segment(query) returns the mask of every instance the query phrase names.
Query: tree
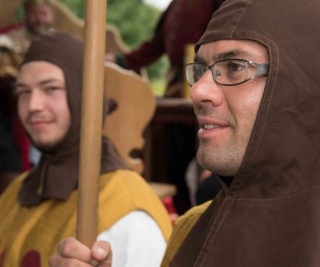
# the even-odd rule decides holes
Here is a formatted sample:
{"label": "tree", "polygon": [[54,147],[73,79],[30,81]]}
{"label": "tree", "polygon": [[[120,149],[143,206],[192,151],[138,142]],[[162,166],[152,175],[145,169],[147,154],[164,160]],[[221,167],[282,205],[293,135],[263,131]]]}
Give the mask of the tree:
{"label": "tree", "polygon": [[[108,0],[108,7],[107,22],[116,26],[119,30],[121,37],[129,48],[133,49],[139,46],[144,41],[148,39],[152,36],[161,13],[161,11],[154,7],[145,3],[141,0]],[[164,57],[147,68],[149,77],[151,79],[159,78],[164,76],[164,72],[168,65],[168,60]],[[82,19],[84,16],[84,0],[60,0],[64,3],[78,16]]]}

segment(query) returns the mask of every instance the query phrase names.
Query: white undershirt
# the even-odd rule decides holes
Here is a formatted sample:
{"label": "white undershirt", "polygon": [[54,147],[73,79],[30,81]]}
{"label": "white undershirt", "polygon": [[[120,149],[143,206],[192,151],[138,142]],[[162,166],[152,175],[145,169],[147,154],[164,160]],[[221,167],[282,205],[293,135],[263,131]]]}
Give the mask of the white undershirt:
{"label": "white undershirt", "polygon": [[161,230],[153,218],[143,211],[133,211],[119,220],[109,229],[98,236],[98,240],[102,240],[110,242],[113,254],[113,260],[112,267],[159,267],[161,263],[166,247],[166,242]]}

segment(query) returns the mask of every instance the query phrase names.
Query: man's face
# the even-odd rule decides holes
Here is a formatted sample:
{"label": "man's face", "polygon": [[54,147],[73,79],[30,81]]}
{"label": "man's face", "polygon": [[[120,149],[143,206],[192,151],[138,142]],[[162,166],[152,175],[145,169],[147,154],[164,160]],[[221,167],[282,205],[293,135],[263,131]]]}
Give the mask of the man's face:
{"label": "man's face", "polygon": [[50,29],[53,22],[53,14],[52,10],[50,6],[45,4],[36,4],[38,5],[33,5],[29,7],[26,11],[26,22],[28,29],[32,32],[36,34],[41,34],[45,33]]}
{"label": "man's face", "polygon": [[[200,141],[197,156],[198,161],[203,167],[220,175],[227,176],[234,176],[239,169],[241,165],[251,134],[266,82],[266,77],[260,77],[252,80],[240,85],[232,86],[226,86],[220,85],[214,82],[211,71],[207,70],[203,75],[199,81],[193,85],[190,94],[194,104],[194,109],[198,120],[199,126],[198,136]],[[196,57],[196,61],[200,61],[204,64],[209,65],[220,59],[243,59],[264,64],[268,64],[268,57],[266,48],[258,43],[251,41],[229,40],[222,40],[202,45],[199,50]]]}
{"label": "man's face", "polygon": [[70,113],[67,102],[67,95],[65,85],[65,80],[63,72],[59,67],[50,63],[42,61],[35,61],[23,65],[18,75],[16,89],[18,97],[18,113],[21,121],[32,142],[37,148],[43,152],[48,152],[53,151],[56,146],[64,139],[70,127],[71,121]]}

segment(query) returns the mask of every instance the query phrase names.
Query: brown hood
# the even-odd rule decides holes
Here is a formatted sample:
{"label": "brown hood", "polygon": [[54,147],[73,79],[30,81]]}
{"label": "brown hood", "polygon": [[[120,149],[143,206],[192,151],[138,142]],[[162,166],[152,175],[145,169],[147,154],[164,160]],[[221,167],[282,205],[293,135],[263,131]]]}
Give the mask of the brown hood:
{"label": "brown hood", "polygon": [[[66,200],[72,190],[76,189],[78,181],[79,157],[80,131],[81,116],[83,51],[84,45],[81,40],[66,33],[60,32],[53,32],[39,38],[32,43],[23,61],[22,65],[33,61],[45,61],[53,64],[62,69],[65,77],[68,104],[71,115],[71,126],[65,138],[56,146],[55,150],[50,153],[43,153],[39,164],[28,176],[25,180],[19,195],[20,204],[27,206],[31,206],[39,204],[44,199],[50,198],[62,200]],[[101,171],[102,173],[120,168],[126,168],[124,163],[118,154],[111,141],[104,137],[102,141],[102,158]]]}
{"label": "brown hood", "polygon": [[227,0],[213,16],[207,30],[197,45],[196,50],[204,43],[225,39],[253,40],[267,47],[270,62],[269,75],[251,138],[241,167],[229,188],[225,187],[223,191],[200,219],[183,244],[170,266],[220,266],[224,267],[271,266],[320,266],[320,99],[320,72],[318,66],[320,58],[320,0]]}

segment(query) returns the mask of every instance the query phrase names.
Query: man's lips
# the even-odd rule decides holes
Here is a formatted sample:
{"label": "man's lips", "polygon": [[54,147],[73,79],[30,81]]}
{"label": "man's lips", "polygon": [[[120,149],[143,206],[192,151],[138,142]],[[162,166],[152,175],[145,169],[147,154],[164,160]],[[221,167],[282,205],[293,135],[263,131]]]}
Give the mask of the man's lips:
{"label": "man's lips", "polygon": [[212,124],[203,124],[200,128],[207,130],[213,129],[216,128],[220,128],[220,125]]}
{"label": "man's lips", "polygon": [[29,121],[28,124],[32,127],[43,127],[48,125],[52,123],[52,121],[50,120],[36,120],[34,121]]}
{"label": "man's lips", "polygon": [[198,117],[198,119],[199,129],[206,130],[211,130],[216,129],[229,127],[228,123],[227,123],[224,121],[215,120],[208,118],[204,118]]}

